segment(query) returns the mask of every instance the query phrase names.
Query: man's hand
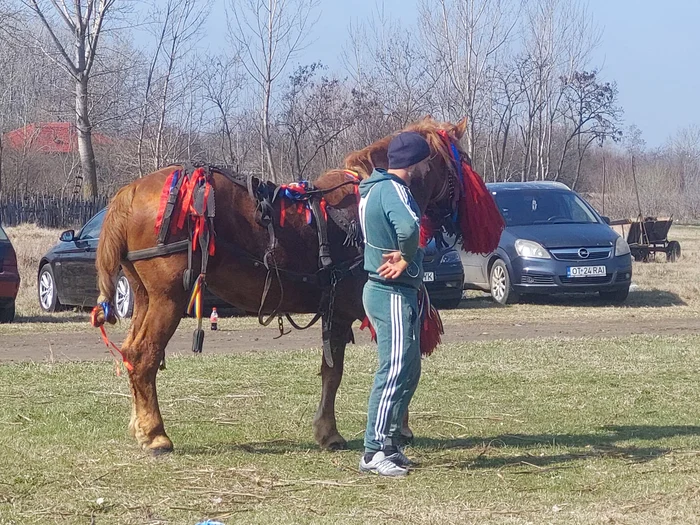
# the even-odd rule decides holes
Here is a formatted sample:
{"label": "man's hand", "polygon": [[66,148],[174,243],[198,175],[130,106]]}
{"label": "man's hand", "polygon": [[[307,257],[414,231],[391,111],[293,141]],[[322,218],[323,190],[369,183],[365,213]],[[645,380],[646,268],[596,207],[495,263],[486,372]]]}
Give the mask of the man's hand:
{"label": "man's hand", "polygon": [[400,251],[396,251],[385,254],[382,256],[385,261],[378,269],[378,274],[382,277],[390,280],[398,278],[408,266],[408,262],[403,259]]}

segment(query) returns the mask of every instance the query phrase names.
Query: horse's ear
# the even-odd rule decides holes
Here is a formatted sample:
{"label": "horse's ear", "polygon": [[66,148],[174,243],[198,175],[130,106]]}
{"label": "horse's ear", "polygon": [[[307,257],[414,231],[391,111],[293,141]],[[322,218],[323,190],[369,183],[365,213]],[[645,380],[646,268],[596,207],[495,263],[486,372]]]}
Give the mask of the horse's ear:
{"label": "horse's ear", "polygon": [[432,120],[432,115],[430,114],[428,114],[424,116],[422,120],[425,121]]}
{"label": "horse's ear", "polygon": [[457,140],[461,140],[465,133],[467,128],[467,117],[463,117],[453,128],[453,132]]}

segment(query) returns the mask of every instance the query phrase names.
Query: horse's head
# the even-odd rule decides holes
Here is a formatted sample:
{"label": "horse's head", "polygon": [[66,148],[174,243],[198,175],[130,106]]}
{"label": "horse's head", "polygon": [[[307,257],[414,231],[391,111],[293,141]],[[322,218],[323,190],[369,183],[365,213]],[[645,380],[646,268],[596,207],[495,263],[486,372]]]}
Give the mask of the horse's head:
{"label": "horse's head", "polygon": [[[455,124],[436,121],[429,116],[401,130],[419,132],[431,146],[431,154],[428,171],[422,175],[414,175],[409,184],[413,196],[421,210],[423,238],[431,237],[434,232],[442,229],[461,238],[466,250],[483,253],[495,250],[503,227],[502,218],[481,179],[471,168],[471,160],[461,148],[460,141],[466,130],[466,118]],[[387,168],[387,149],[393,135],[384,138],[364,149],[350,154],[346,159],[346,168],[355,170],[365,176],[369,175],[374,167]]]}
{"label": "horse's head", "polygon": [[464,191],[461,173],[461,163],[471,165],[471,161],[461,148],[460,141],[466,129],[466,118],[456,124],[436,121],[430,117],[426,118],[409,126],[406,131],[414,131],[419,133],[429,142],[432,152],[426,174],[413,176],[410,182],[411,192],[422,212],[424,226],[437,230],[443,227],[448,233],[460,235],[457,219],[460,213],[460,204]]}

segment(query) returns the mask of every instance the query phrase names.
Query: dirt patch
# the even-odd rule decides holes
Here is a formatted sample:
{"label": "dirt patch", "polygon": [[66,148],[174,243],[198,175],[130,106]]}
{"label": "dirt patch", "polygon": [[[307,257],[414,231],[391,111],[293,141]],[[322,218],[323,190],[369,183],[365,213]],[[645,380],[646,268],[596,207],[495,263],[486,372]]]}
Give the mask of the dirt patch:
{"label": "dirt patch", "polygon": [[[642,322],[628,322],[597,320],[593,323],[585,322],[546,321],[511,323],[492,323],[480,326],[476,323],[446,322],[444,343],[454,343],[504,339],[574,338],[589,337],[620,337],[643,334],[654,335],[689,335],[698,333],[700,322],[697,318],[647,320]],[[92,333],[61,333],[7,334],[0,337],[0,362],[35,361],[39,362],[105,359],[111,357],[96,331]],[[255,328],[227,329],[206,332],[204,348],[204,354],[228,354],[255,351],[281,351],[320,347],[320,331],[313,328],[308,331],[294,331],[276,340],[277,329],[259,327]],[[180,327],[167,347],[167,355],[191,355],[192,332],[189,328]],[[357,344],[370,344],[369,335],[356,328],[354,332]],[[125,333],[116,333],[113,338],[117,344],[122,343]]]}

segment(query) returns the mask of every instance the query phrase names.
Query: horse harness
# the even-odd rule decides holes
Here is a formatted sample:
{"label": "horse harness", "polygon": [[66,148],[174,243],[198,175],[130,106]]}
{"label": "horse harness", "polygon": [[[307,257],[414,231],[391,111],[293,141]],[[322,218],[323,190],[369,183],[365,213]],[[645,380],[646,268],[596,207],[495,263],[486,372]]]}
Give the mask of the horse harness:
{"label": "horse harness", "polygon": [[[209,259],[217,248],[222,248],[256,268],[264,267],[267,273],[258,312],[258,322],[267,327],[276,316],[279,320],[280,336],[284,334],[280,309],[284,299],[283,276],[290,281],[314,284],[323,289],[317,313],[307,325],[301,326],[294,321],[289,313],[283,314],[295,329],[307,329],[322,318],[323,354],[328,366],[334,366],[330,344],[336,287],[346,276],[363,274],[363,252],[351,260],[334,263],[331,256],[327,221],[332,220],[347,235],[343,245],[363,247],[362,233],[355,218],[346,216],[344,210],[326,205],[324,195],[348,185],[358,186],[360,179],[354,172],[347,171],[350,180],[327,189],[318,189],[308,182],[285,185],[276,185],[253,176],[234,174],[227,169],[206,164],[186,164],[182,170],[174,170],[166,181],[163,190],[156,223],[157,243],[156,247],[132,251],[125,256],[130,262],[188,251],[188,265],[182,276],[184,289],[192,292],[187,312],[197,311],[198,325],[193,335],[193,352],[201,354],[204,334],[201,316],[201,293],[206,284],[206,272]],[[232,243],[216,238],[214,227],[215,207],[214,190],[210,179],[215,171],[235,184],[245,189],[256,204],[256,222],[268,231],[268,245],[262,260]],[[280,225],[283,226],[285,209],[290,202],[299,208],[306,207],[307,223],[315,223],[319,246],[319,269],[313,273],[299,273],[279,267],[275,258],[275,250],[278,244],[275,226],[274,202],[285,198],[281,203]],[[273,280],[277,281],[280,291],[280,300],[266,319],[263,313]],[[181,230],[186,222],[188,226],[188,239],[168,243],[169,236]],[[200,275],[195,279],[193,256],[198,246],[201,253]]]}

